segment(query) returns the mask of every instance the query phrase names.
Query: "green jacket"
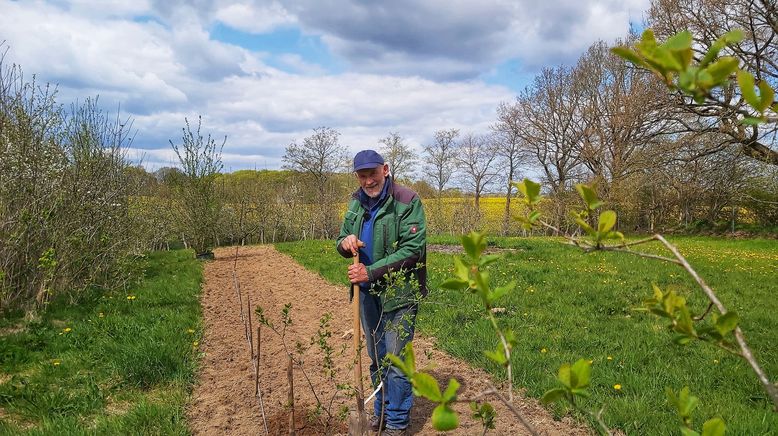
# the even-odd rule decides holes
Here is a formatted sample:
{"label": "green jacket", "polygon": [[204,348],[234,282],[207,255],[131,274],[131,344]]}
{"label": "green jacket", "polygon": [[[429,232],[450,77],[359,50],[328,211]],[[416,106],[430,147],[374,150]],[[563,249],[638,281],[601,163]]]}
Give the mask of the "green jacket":
{"label": "green jacket", "polygon": [[[411,305],[416,301],[417,294],[424,297],[427,293],[426,282],[426,219],[421,201],[416,192],[397,184],[389,177],[385,182],[390,184],[387,188],[388,197],[377,211],[373,231],[372,255],[373,263],[366,267],[371,286],[371,292],[379,292],[383,309],[387,312]],[[352,253],[341,248],[341,241],[352,233],[359,238],[364,216],[368,209],[360,201],[360,188],[353,194],[348,206],[337,242],[337,250],[343,257],[352,258]]]}

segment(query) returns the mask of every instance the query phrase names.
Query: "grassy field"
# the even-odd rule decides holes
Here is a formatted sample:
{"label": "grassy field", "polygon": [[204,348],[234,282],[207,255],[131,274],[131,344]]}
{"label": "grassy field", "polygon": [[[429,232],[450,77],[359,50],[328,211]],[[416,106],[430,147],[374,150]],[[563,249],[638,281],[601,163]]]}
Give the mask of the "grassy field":
{"label": "grassy field", "polygon": [[184,409],[194,378],[198,339],[201,333],[199,295],[202,276],[200,264],[193,259],[191,251],[155,252],[144,260],[145,280],[130,291],[95,291],[80,305],[71,305],[66,301],[55,301],[39,319],[27,320],[19,316],[8,316],[0,320],[0,434],[187,434]]}
{"label": "grassy field", "polygon": [[[778,425],[778,413],[771,412],[771,403],[745,362],[705,343],[694,343],[685,347],[674,345],[663,321],[653,316],[631,310],[651,295],[651,284],[678,291],[688,299],[693,310],[699,313],[708,305],[699,290],[679,267],[620,253],[584,253],[551,239],[491,238],[495,246],[515,249],[491,268],[494,285],[516,280],[517,286],[513,293],[503,298],[500,321],[518,334],[519,344],[513,352],[514,382],[536,398],[555,385],[555,376],[559,365],[584,357],[593,360],[591,398],[583,406],[592,409],[605,405],[604,421],[611,427],[633,434],[678,434],[679,420],[667,404],[664,389],[688,386],[701,402],[694,415],[694,425],[698,430],[709,417],[720,416],[728,423],[727,435],[773,434]],[[730,240],[707,238],[674,238],[675,242],[729,309],[738,312],[745,335],[756,356],[773,380],[778,379],[778,271],[778,243],[773,240]],[[481,354],[484,349],[493,349],[498,342],[475,297],[467,293],[439,290],[436,285],[452,273],[452,255],[431,253],[428,260],[431,292],[420,311],[419,330],[436,337],[441,348],[503,378],[505,373]],[[335,254],[333,241],[311,241],[278,245],[279,249],[334,283],[343,283],[348,261]],[[435,243],[459,243],[456,237],[431,239]],[[555,414],[567,413],[560,405],[554,407]]]}

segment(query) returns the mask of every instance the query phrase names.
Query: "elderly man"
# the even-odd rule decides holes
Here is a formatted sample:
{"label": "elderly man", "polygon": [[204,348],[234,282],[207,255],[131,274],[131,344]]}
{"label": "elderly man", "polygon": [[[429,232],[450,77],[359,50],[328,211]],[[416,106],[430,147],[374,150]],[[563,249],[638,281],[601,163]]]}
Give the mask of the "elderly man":
{"label": "elderly man", "polygon": [[374,415],[369,422],[375,432],[385,428],[384,434],[405,435],[410,421],[410,412],[413,401],[412,390],[409,380],[384,358],[388,352],[400,356],[406,344],[412,340],[419,298],[426,295],[426,221],[421,201],[416,193],[395,183],[389,173],[389,167],[380,154],[372,150],[362,150],[354,156],[353,168],[360,187],[352,196],[337,242],[338,252],[345,257],[352,257],[359,251],[360,263],[349,266],[348,275],[350,282],[360,284],[361,321],[365,334],[367,351],[371,360],[370,371],[374,387],[383,381],[383,388],[375,396]]}

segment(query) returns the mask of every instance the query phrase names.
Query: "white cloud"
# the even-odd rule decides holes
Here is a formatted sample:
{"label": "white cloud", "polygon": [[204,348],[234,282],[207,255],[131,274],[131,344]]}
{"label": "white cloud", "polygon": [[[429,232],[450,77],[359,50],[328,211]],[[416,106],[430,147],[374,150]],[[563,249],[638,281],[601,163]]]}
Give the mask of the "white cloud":
{"label": "white cloud", "polygon": [[269,4],[255,4],[258,2],[235,3],[222,5],[215,13],[214,19],[236,29],[251,33],[264,33],[269,32],[280,26],[294,24],[296,21],[295,17],[289,14],[286,9],[277,2],[274,1]]}
{"label": "white cloud", "polygon": [[[40,81],[59,82],[61,104],[99,94],[102,105],[111,110],[120,107],[133,118],[137,133],[132,152],[136,157],[145,152],[145,164],[154,167],[172,165],[176,160],[167,140],[179,141],[185,117],[195,125],[198,115],[203,115],[203,131],[219,138],[228,135],[223,157],[228,168],[278,167],[286,145],[310,135],[314,127],[329,126],[341,132],[341,142],[352,150],[374,145],[390,131],[397,131],[417,148],[431,139],[435,130],[453,128],[479,133],[488,130],[498,102],[513,99],[513,92],[505,87],[488,85],[476,79],[507,59],[518,55],[526,65],[574,57],[595,39],[622,36],[628,22],[647,0],[582,2],[568,0],[551,4],[502,1],[399,1],[369,8],[362,2],[341,1],[337,7],[330,2],[288,0],[282,3],[270,1],[193,0],[188,2],[132,1],[19,2],[0,0],[0,41],[7,40],[10,50],[5,62],[20,62],[28,76],[36,73]],[[303,33],[317,35],[331,50],[348,60],[352,69],[340,74],[325,74],[321,67],[297,53],[274,54],[274,59],[286,72],[267,66],[268,52],[254,52],[209,38],[209,31],[217,22],[248,32],[264,33],[280,26],[300,25]]]}

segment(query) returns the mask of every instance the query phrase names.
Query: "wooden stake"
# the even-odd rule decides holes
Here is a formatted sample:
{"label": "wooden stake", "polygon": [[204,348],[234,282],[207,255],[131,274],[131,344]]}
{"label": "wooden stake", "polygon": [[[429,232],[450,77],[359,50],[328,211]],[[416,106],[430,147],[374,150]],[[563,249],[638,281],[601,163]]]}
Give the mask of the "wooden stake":
{"label": "wooden stake", "polygon": [[248,316],[247,314],[248,320],[248,339],[250,346],[250,360],[253,360],[254,356],[253,332],[252,320],[251,315],[251,305],[250,294],[247,294]]}
{"label": "wooden stake", "polygon": [[260,361],[259,358],[260,356],[259,347],[262,341],[262,326],[261,324],[257,326],[257,361],[256,374],[254,374],[254,395],[259,395],[259,365]]}
{"label": "wooden stake", "polygon": [[293,370],[293,360],[292,356],[288,356],[288,362],[287,375],[289,387],[288,402],[290,407],[289,426],[289,435],[295,435],[295,418],[294,395]]}

